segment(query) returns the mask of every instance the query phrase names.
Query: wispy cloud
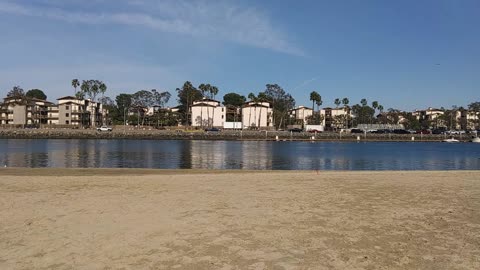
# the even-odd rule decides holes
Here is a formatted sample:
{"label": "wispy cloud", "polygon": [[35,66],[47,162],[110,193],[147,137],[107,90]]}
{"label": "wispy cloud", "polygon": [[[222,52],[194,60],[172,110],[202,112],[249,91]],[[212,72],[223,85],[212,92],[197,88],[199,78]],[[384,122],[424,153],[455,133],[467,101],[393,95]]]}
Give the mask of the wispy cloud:
{"label": "wispy cloud", "polygon": [[304,81],[295,87],[294,86],[293,91],[295,91],[300,88],[305,86],[317,80],[318,78],[319,77],[315,77]]}
{"label": "wispy cloud", "polygon": [[287,38],[285,33],[277,29],[266,15],[256,9],[241,7],[227,1],[210,1],[188,2],[180,0],[176,1],[165,1],[139,0],[119,0],[114,2],[116,6],[123,5],[125,9],[115,9],[103,10],[99,12],[85,11],[78,11],[72,12],[65,8],[54,7],[45,4],[30,5],[11,2],[0,2],[0,13],[6,13],[24,16],[40,17],[73,23],[92,24],[108,24],[125,25],[149,28],[158,31],[183,34],[198,37],[219,39],[255,47],[273,50],[279,52],[296,55],[304,55],[303,51],[292,44]]}
{"label": "wispy cloud", "polygon": [[[85,64],[72,66],[56,65],[32,65],[27,67],[9,68],[0,69],[0,97],[4,97],[9,89],[15,85],[19,85],[26,90],[36,88],[42,89],[47,95],[50,100],[54,100],[59,97],[69,94],[74,90],[70,87],[70,82],[72,78],[84,79],[98,79],[103,81],[108,85],[107,96],[114,97],[121,93],[132,93],[142,89],[159,89],[163,91],[169,91],[174,95],[173,89],[182,83],[185,74],[180,75],[177,71],[173,70],[169,67],[140,65],[134,63],[112,62],[108,64]],[[28,74],[27,78],[24,74]]]}

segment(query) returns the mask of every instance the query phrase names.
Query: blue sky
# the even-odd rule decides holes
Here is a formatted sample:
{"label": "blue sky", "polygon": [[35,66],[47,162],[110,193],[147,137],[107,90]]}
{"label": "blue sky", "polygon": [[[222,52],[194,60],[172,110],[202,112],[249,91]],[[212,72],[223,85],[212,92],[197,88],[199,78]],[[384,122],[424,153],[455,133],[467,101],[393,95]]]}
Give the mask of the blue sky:
{"label": "blue sky", "polygon": [[188,80],[195,84],[210,83],[220,87],[220,97],[229,92],[247,93],[263,91],[266,83],[277,83],[294,96],[297,104],[311,106],[308,95],[313,89],[320,93],[326,106],[333,106],[333,99],[347,97],[353,105],[365,97],[369,102],[376,100],[385,107],[409,110],[436,107],[466,106],[473,101],[480,101],[480,0],[414,0],[394,1],[374,0],[302,1],[266,1],[100,0],[0,0],[0,95],[4,96],[13,85],[19,85],[26,90],[33,88],[43,89],[51,100],[73,93],[71,79],[100,79],[108,84],[107,95],[113,98],[120,93],[132,93],[144,89],[158,89],[172,93],[171,106],[176,104],[175,89]]}

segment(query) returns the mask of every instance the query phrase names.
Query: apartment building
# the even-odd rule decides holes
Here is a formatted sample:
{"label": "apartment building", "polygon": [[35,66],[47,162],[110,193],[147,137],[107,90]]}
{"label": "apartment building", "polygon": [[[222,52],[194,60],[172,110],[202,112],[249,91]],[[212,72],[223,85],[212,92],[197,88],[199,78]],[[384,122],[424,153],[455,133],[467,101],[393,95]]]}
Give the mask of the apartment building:
{"label": "apartment building", "polygon": [[332,130],[350,127],[352,118],[354,117],[349,107],[343,108],[332,108],[328,107],[323,109],[319,112],[323,119],[322,124],[326,130]]}
{"label": "apartment building", "polygon": [[225,107],[220,106],[220,102],[216,100],[204,98],[203,100],[194,101],[191,107],[191,125],[195,127],[210,127],[223,128],[225,120],[226,112]]}
{"label": "apartment building", "polygon": [[83,126],[85,127],[93,125],[98,126],[105,122],[108,115],[108,110],[103,109],[102,104],[85,100],[77,99],[76,97],[68,96],[57,99],[58,104],[49,101],[21,96],[9,97],[4,98],[4,102],[0,105],[0,125],[54,125]]}
{"label": "apartment building", "polygon": [[273,111],[271,107],[269,102],[259,102],[249,101],[242,106],[242,121],[244,129],[268,129],[273,127]]}
{"label": "apartment building", "polygon": [[66,96],[57,99],[58,103],[58,125],[67,125],[87,127],[90,126],[99,126],[105,123],[108,116],[108,110],[104,109],[102,103],[95,102],[85,99],[79,99],[75,97],[71,96]]}
{"label": "apartment building", "polygon": [[456,126],[454,127],[458,130],[473,130],[478,129],[479,125],[480,114],[473,111],[463,110],[457,110],[455,113]]}
{"label": "apartment building", "polygon": [[56,107],[54,103],[44,100],[33,98],[29,98],[22,96],[13,96],[4,98],[4,102],[0,106],[0,125],[32,125],[47,124],[49,120],[48,113],[50,111]]}
{"label": "apartment building", "polygon": [[302,122],[305,126],[307,123],[307,119],[313,115],[313,110],[314,109],[303,106],[300,106],[296,108],[291,110],[290,113],[290,117],[296,120],[295,122]]}

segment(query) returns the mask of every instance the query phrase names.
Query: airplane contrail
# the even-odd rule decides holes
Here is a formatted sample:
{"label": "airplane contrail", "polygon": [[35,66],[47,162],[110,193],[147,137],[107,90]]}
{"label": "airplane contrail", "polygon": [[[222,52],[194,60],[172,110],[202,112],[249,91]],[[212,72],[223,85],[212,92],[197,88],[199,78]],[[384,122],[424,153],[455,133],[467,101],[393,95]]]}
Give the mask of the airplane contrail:
{"label": "airplane contrail", "polygon": [[304,81],[293,89],[293,91],[297,90],[297,89],[310,83],[316,80],[317,80],[318,77],[315,77]]}

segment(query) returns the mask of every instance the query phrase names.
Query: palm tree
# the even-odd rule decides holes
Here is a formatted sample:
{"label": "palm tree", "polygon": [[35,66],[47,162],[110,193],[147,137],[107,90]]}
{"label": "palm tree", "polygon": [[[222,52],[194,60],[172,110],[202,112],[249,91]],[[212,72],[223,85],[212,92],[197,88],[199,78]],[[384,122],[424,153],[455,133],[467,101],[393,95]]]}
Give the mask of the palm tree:
{"label": "palm tree", "polygon": [[101,100],[102,104],[102,108],[101,112],[102,116],[102,126],[104,123],[103,106],[104,94],[106,92],[107,88],[106,84],[102,82],[99,86],[99,91],[102,95],[102,99]]}
{"label": "palm tree", "polygon": [[205,93],[208,92],[207,85],[206,85],[202,83],[203,84],[198,85],[200,86],[198,87],[201,92],[203,97],[205,97]]}
{"label": "palm tree", "polygon": [[212,96],[212,99],[215,99],[216,95],[218,94],[219,90],[216,86],[211,86],[210,92]]}
{"label": "palm tree", "polygon": [[[218,93],[219,91],[217,87],[215,86],[210,86],[210,90],[209,90],[211,94],[213,99],[215,99],[215,97]],[[213,127],[214,117],[216,105],[213,109],[212,116],[213,120],[212,118],[212,125]]]}
{"label": "palm tree", "polygon": [[310,99],[312,102],[312,108],[313,112],[315,108],[314,105],[315,107],[315,101],[316,103],[319,94],[316,91],[312,91],[310,94]]}
{"label": "palm tree", "polygon": [[74,95],[75,97],[77,93],[76,90],[77,87],[80,86],[79,80],[77,79],[73,79],[71,83],[74,88]]}
{"label": "palm tree", "polygon": [[316,100],[315,103],[317,104],[318,116],[317,124],[320,124],[320,107],[323,103],[321,95],[317,94],[318,95]]}
{"label": "palm tree", "polygon": [[384,107],[382,105],[378,105],[378,107],[377,107],[381,114],[382,112],[383,114]]}
{"label": "palm tree", "polygon": [[379,106],[378,101],[373,101],[372,103],[372,107],[376,110],[378,107]]}
{"label": "palm tree", "polygon": [[366,106],[368,103],[366,99],[364,97],[363,100],[362,98],[360,102],[362,106]]}
{"label": "palm tree", "polygon": [[[253,93],[249,93],[248,98],[251,99],[249,100],[253,102],[256,98],[254,94]],[[249,116],[249,127],[251,127],[251,107],[250,105]]]}
{"label": "palm tree", "polygon": [[[315,103],[318,103],[319,99],[321,103],[321,96],[316,91],[312,91],[310,94],[310,99],[312,102],[312,121],[315,117]],[[318,104],[317,106],[319,106]]]}
{"label": "palm tree", "polygon": [[347,123],[344,123],[344,127],[347,128],[348,126],[349,114],[347,114],[348,105],[349,103],[349,99],[345,97],[345,98],[342,99],[342,104],[344,105],[345,117],[345,122]]}
{"label": "palm tree", "polygon": [[[205,98],[205,93],[208,92],[208,87],[207,85],[202,83],[203,84],[200,84],[198,88],[199,88],[202,94],[203,98]],[[203,105],[201,108],[201,120],[200,122],[202,129],[204,125],[203,114]],[[208,106],[207,108],[207,114],[208,112]]]}
{"label": "palm tree", "polygon": [[338,98],[337,97],[334,101],[334,104],[336,105],[337,109],[338,107],[341,103],[340,99]]}
{"label": "palm tree", "polygon": [[[268,100],[268,97],[266,96],[264,92],[261,92],[256,99],[256,102],[260,102],[260,103],[269,101]],[[260,111],[258,119],[258,128],[260,128],[261,124],[262,112],[264,108],[261,104]],[[268,112],[268,108],[266,111]]]}

